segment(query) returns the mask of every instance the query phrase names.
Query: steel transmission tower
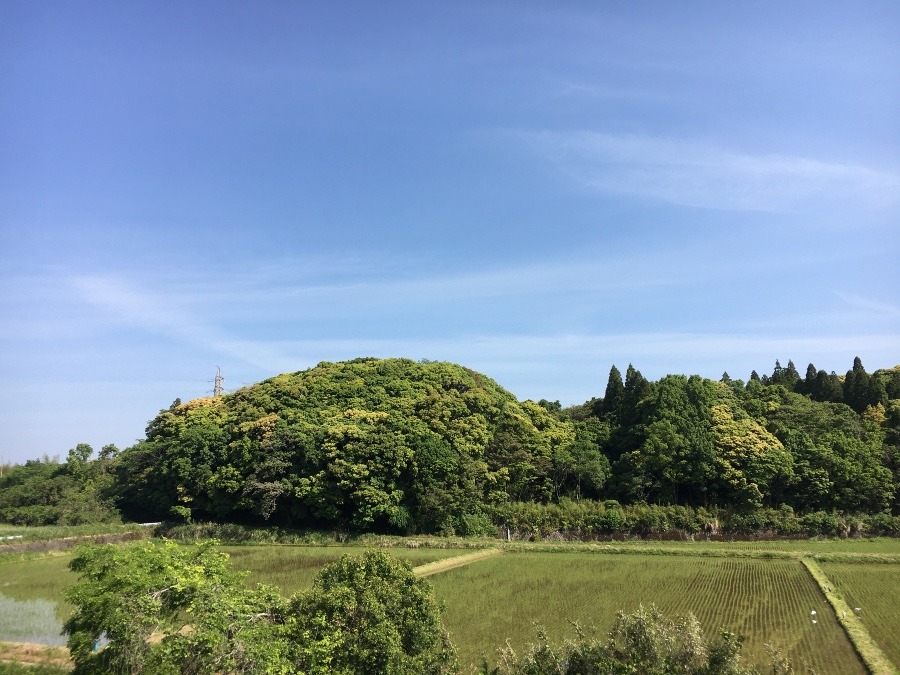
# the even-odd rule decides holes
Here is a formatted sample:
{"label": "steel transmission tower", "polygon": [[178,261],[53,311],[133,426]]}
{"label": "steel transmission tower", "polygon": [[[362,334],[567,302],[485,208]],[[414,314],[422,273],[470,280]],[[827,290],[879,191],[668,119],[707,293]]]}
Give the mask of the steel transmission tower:
{"label": "steel transmission tower", "polygon": [[220,368],[217,365],[217,373],[214,379],[214,383],[213,396],[219,396],[224,394],[224,377],[222,376]]}

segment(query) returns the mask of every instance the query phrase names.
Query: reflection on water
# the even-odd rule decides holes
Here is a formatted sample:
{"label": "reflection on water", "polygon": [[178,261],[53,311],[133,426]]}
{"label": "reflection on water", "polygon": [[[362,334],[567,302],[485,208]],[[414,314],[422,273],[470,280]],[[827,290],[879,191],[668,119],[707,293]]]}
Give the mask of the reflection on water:
{"label": "reflection on water", "polygon": [[61,635],[62,623],[56,616],[56,603],[48,600],[38,599],[20,601],[0,594],[0,640],[15,642],[27,642],[51,645],[63,645],[67,642],[65,636]]}

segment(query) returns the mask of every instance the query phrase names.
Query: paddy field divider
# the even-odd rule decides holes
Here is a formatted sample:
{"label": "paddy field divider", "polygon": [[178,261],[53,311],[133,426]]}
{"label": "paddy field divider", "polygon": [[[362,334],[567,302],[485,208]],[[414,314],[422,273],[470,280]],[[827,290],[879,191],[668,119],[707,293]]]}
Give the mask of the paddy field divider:
{"label": "paddy field divider", "polygon": [[804,557],[801,562],[817,584],[834,611],[837,619],[844,630],[868,671],[873,675],[900,675],[900,671],[891,662],[874,641],[858,615],[852,610],[815,560]]}
{"label": "paddy field divider", "polygon": [[443,559],[415,567],[413,571],[416,576],[422,578],[470,564],[502,553],[502,550],[495,548],[487,548],[470,553]]}

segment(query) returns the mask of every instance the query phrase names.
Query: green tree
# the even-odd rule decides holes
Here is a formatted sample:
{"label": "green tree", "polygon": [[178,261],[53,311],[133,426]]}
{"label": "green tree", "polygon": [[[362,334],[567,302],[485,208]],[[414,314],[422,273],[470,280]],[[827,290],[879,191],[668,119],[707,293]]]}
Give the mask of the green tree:
{"label": "green tree", "polygon": [[80,577],[67,595],[75,610],[65,624],[75,675],[150,675],[228,673],[276,673],[405,675],[454,673],[457,669],[456,655],[441,622],[430,585],[416,578],[409,565],[380,552],[357,558],[347,556],[323,569],[316,577],[312,589],[287,601],[266,585],[250,589],[244,585],[244,576],[229,572],[227,554],[216,551],[214,541],[188,546],[151,541],[127,546],[94,546],[81,549],[69,565]]}
{"label": "green tree", "polygon": [[843,398],[846,403],[858,413],[862,413],[870,403],[870,381],[871,377],[865,370],[860,359],[857,355],[854,360],[852,369],[848,371],[845,377],[843,387]]}
{"label": "green tree", "polygon": [[771,507],[780,503],[794,477],[792,457],[777,438],[749,416],[733,400],[714,405],[711,410],[719,486],[718,495],[719,503],[732,505],[744,509],[760,508],[764,501]]}
{"label": "green tree", "polygon": [[431,587],[426,582],[415,577],[409,565],[383,553],[370,552],[361,557],[346,556],[320,571],[310,591],[297,597],[291,602],[285,627],[291,660],[296,672],[349,675],[410,675],[452,673],[458,670],[455,652],[442,625]]}
{"label": "green tree", "polygon": [[556,447],[553,454],[553,472],[555,492],[557,499],[567,495],[579,500],[583,497],[600,498],[603,488],[610,475],[610,462],[599,447],[609,438],[609,425],[595,418],[591,418],[587,420],[574,422],[575,436],[571,443],[562,444]]}
{"label": "green tree", "polygon": [[608,380],[603,398],[599,401],[599,405],[595,412],[598,416],[603,415],[616,415],[619,409],[624,392],[624,387],[621,373],[615,365],[612,366],[609,373]]}
{"label": "green tree", "polygon": [[644,399],[652,393],[652,388],[649,382],[639,371],[629,364],[626,373],[624,389],[619,411],[619,422],[623,424],[633,424],[639,418],[638,406]]}
{"label": "green tree", "polygon": [[68,451],[67,462],[70,466],[81,467],[86,464],[93,453],[93,448],[88,444],[84,443],[80,443]]}
{"label": "green tree", "polygon": [[[185,674],[287,672],[288,663],[276,629],[283,623],[286,602],[270,588],[245,589],[241,577],[228,571],[227,555],[216,551],[214,541],[194,546],[179,546],[169,542],[150,542],[127,546],[97,546],[81,549],[69,565],[81,577],[66,596],[75,609],[64,625],[76,675],[115,673],[135,674],[180,673]],[[96,648],[101,640],[107,643],[101,650]]]}
{"label": "green tree", "polygon": [[801,383],[798,392],[811,397],[815,389],[815,384],[817,375],[817,371],[813,363],[810,362],[807,367],[804,378]]}
{"label": "green tree", "polygon": [[298,492],[317,514],[324,519],[363,530],[394,528],[406,528],[409,516],[403,507],[404,491],[400,481],[414,455],[401,435],[390,427],[388,413],[349,410],[325,427],[322,445],[325,466],[313,476],[301,479]]}

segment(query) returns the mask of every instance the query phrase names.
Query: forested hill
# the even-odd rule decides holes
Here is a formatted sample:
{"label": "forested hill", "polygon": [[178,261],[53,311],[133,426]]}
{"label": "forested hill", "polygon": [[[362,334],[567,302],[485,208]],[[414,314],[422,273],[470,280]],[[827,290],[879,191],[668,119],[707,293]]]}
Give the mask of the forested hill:
{"label": "forested hill", "polygon": [[603,397],[566,411],[551,403],[520,402],[489,378],[457,365],[396,359],[362,359],[343,363],[325,363],[306,371],[279,376],[225,396],[199,399],[164,410],[149,425],[146,439],[122,455],[123,507],[141,517],[165,517],[174,512],[203,518],[268,520],[286,524],[423,532],[477,530],[493,505],[521,501],[546,502],[566,497],[750,509],[787,504],[800,512],[823,509],[873,513],[897,507],[900,412],[897,369],[865,375],[861,363],[842,380],[834,380],[848,396],[878,397],[856,410],[835,400],[837,387],[828,388],[829,401],[799,391],[817,381],[815,368],[805,381],[779,365],[771,377],[720,381],[672,375],[652,383],[630,366],[623,381],[614,366]]}
{"label": "forested hill", "polygon": [[[281,375],[227,395],[174,403],[149,422],[145,439],[120,453],[109,445],[97,460],[89,461],[90,447],[78,445],[64,464],[31,462],[0,477],[0,520],[33,524],[109,516],[115,504],[125,516],[136,520],[209,519],[362,531],[479,533],[514,520],[527,504],[529,528],[546,516],[534,507],[561,502],[596,505],[595,522],[576,526],[598,532],[640,528],[608,510],[620,504],[681,505],[694,528],[727,514],[758,529],[770,527],[765,519],[748,517],[775,508],[779,514],[900,514],[900,367],[867,373],[858,358],[844,377],[809,367],[802,378],[792,363],[743,382],[724,375],[719,381],[672,374],[652,383],[629,365],[624,378],[614,365],[602,396],[565,410],[558,403],[519,401],[490,378],[455,364],[401,359],[359,359]],[[656,530],[677,525],[678,515],[651,526]]]}
{"label": "forested hill", "polygon": [[254,517],[284,523],[369,530],[465,531],[467,519],[482,517],[484,503],[501,500],[550,499],[554,494],[553,458],[577,444],[576,424],[559,419],[534,402],[519,402],[490,378],[455,364],[399,359],[362,359],[340,363],[323,363],[307,371],[281,375],[225,396],[199,399],[164,410],[149,424],[146,439],[122,455],[123,469],[127,478],[122,502],[128,512],[163,517],[175,511],[222,519]]}

